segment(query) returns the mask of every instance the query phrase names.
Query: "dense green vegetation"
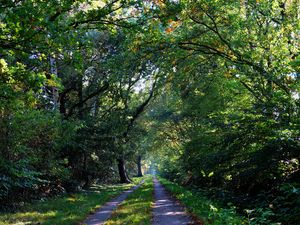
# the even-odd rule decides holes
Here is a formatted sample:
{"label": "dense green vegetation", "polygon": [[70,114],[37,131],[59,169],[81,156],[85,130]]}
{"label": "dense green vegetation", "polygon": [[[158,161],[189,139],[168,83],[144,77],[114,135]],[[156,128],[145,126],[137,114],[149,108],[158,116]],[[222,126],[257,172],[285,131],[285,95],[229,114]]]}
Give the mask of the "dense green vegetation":
{"label": "dense green vegetation", "polygon": [[132,175],[142,175],[142,163],[146,163],[149,168],[145,168],[173,181],[193,188],[220,204],[231,204],[236,206],[236,211],[252,219],[250,224],[297,224],[300,217],[299,207],[300,203],[300,102],[299,98],[300,46],[300,4],[299,0],[196,0],[105,0],[101,1],[67,0],[3,0],[0,6],[0,211],[12,211],[22,207],[25,202],[88,188],[92,183],[114,182],[129,183]]}

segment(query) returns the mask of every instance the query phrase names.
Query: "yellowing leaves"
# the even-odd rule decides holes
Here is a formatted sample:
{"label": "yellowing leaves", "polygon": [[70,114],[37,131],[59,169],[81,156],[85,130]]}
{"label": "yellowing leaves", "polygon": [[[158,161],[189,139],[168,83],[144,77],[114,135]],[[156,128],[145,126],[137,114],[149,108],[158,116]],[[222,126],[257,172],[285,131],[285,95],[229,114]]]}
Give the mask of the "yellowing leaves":
{"label": "yellowing leaves", "polygon": [[1,22],[0,22],[0,29],[4,29],[6,26],[6,24]]}
{"label": "yellowing leaves", "polygon": [[165,31],[167,34],[172,33],[177,27],[181,25],[181,21],[180,20],[176,21],[169,19],[171,20],[168,20],[169,27],[166,28]]}
{"label": "yellowing leaves", "polygon": [[231,78],[232,77],[232,73],[230,71],[226,71],[224,74],[225,77],[227,78]]}
{"label": "yellowing leaves", "polygon": [[152,0],[154,4],[161,6],[164,4],[164,0]]}
{"label": "yellowing leaves", "polygon": [[165,29],[165,32],[169,34],[170,33],[174,31],[176,29],[173,27],[169,27]]}
{"label": "yellowing leaves", "polygon": [[0,75],[6,73],[8,70],[6,61],[4,59],[0,59]]}

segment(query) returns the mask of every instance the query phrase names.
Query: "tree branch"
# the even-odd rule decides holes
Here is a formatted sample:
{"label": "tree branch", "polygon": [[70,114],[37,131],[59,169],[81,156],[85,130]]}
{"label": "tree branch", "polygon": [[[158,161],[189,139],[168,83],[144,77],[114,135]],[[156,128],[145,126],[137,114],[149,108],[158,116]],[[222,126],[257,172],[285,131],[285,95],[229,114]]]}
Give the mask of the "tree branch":
{"label": "tree branch", "polygon": [[102,87],[96,91],[92,93],[87,96],[81,101],[77,103],[71,107],[68,113],[65,117],[66,119],[70,117],[70,116],[74,114],[74,110],[78,107],[82,106],[85,103],[90,99],[102,93],[108,89],[109,87],[109,83],[106,81],[105,81]]}
{"label": "tree branch", "polygon": [[127,137],[128,134],[131,128],[132,128],[135,121],[140,115],[144,110],[145,108],[149,103],[152,97],[153,97],[154,91],[156,84],[156,79],[152,86],[151,90],[148,97],[143,103],[138,106],[132,115],[132,118],[130,119],[125,132],[123,133],[123,137]]}

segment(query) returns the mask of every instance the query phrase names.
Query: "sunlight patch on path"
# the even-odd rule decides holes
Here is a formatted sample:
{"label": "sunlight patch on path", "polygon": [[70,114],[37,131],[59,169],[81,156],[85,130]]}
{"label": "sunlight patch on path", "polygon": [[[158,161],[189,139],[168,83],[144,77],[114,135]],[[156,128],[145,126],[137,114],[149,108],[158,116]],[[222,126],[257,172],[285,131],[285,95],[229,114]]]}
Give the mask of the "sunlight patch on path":
{"label": "sunlight patch on path", "polygon": [[154,193],[155,203],[153,209],[153,224],[156,225],[182,225],[193,224],[192,220],[187,214],[184,209],[179,203],[172,199],[170,195],[167,193],[165,189],[155,177],[154,180]]}
{"label": "sunlight patch on path", "polygon": [[82,224],[87,225],[101,225],[105,223],[110,217],[112,213],[117,207],[117,206],[125,200],[128,196],[131,193],[140,187],[143,182],[142,182],[138,185],[137,185],[129,190],[126,191],[122,193],[122,194],[108,202],[99,209],[93,214],[88,217]]}

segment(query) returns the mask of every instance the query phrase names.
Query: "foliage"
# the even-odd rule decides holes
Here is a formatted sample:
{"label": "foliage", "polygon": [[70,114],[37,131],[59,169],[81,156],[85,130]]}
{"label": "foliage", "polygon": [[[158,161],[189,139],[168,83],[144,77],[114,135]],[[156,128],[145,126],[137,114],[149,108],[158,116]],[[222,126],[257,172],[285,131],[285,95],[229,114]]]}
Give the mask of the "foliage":
{"label": "foliage", "polygon": [[[105,1],[88,1],[54,0],[42,2],[28,0],[24,1],[4,1],[0,7],[0,171],[0,198],[3,206],[30,198],[86,188],[96,181],[107,182],[116,180],[119,174],[120,182],[130,182],[129,174],[135,164],[140,165],[141,159],[147,159],[152,171],[182,184],[230,193],[242,210],[256,208],[251,214],[256,218],[252,222],[262,223],[277,222],[295,224],[294,210],[298,203],[284,196],[282,188],[299,182],[299,51],[299,1],[265,0],[234,1],[230,0],[199,1],[181,0],[151,1],[127,0]],[[18,193],[15,199],[8,198],[11,193]],[[275,209],[268,206],[271,201]],[[245,207],[248,203],[252,208]]]}
{"label": "foliage", "polygon": [[[1,160],[1,199],[5,201],[9,195],[15,198],[9,197],[9,201],[16,200],[20,201],[23,197],[23,200],[39,190],[55,184],[58,184],[68,179],[69,173],[70,172],[66,166],[66,162],[62,160],[57,160],[60,150],[65,144],[65,142],[70,142],[73,134],[71,133],[76,131],[75,124],[69,123],[61,123],[60,116],[49,112],[25,110],[23,112],[19,111],[9,118],[9,137],[8,151]],[[31,129],[33,125],[36,129]],[[12,193],[20,193],[17,195]]]}
{"label": "foliage", "polygon": [[[140,67],[146,68],[149,62],[136,60],[138,56],[124,50],[129,39],[134,38],[134,25],[137,20],[128,20],[125,15],[132,6],[140,7],[137,1],[105,1],[99,4],[94,1],[56,1],[38,2],[30,0],[26,1],[6,1],[1,5],[0,22],[0,99],[0,137],[1,169],[0,191],[1,208],[13,208],[7,205],[28,200],[34,196],[38,198],[42,196],[55,194],[66,191],[75,191],[87,187],[97,180],[102,182],[115,181],[117,175],[115,159],[122,159],[135,153],[126,149],[127,136],[134,122],[152,97],[153,91],[148,100],[149,85],[140,94],[133,92],[137,82],[150,77],[150,68],[142,71]],[[118,28],[132,26],[132,31],[126,31]],[[112,66],[121,62],[125,64],[116,69]],[[137,61],[134,67],[128,62]],[[126,63],[122,57],[128,58]],[[9,198],[14,193],[15,198]]]}
{"label": "foliage", "polygon": [[[285,213],[284,220],[279,210],[268,209],[268,204],[259,195],[270,197],[270,202],[280,196],[280,186],[299,181],[299,74],[297,56],[299,52],[298,37],[291,34],[299,27],[298,15],[299,2],[266,1],[181,1],[172,5],[177,8],[167,20],[161,19],[161,27],[157,29],[155,35],[150,33],[147,37],[155,38],[160,44],[162,56],[156,59],[164,62],[159,65],[167,72],[167,81],[160,97],[157,101],[158,107],[154,106],[148,112],[146,120],[151,121],[152,137],[148,140],[154,143],[150,149],[156,168],[161,175],[179,183],[213,190],[215,188],[230,192],[241,198],[235,198],[235,203],[246,210],[248,204],[261,209],[256,221],[263,220],[267,223],[278,222],[295,224],[292,211],[297,207],[298,202],[293,202]],[[167,13],[171,7],[159,5],[162,12]],[[278,201],[275,209],[280,209]],[[274,194],[269,196],[269,190]],[[158,40],[157,33],[161,33]]]}

